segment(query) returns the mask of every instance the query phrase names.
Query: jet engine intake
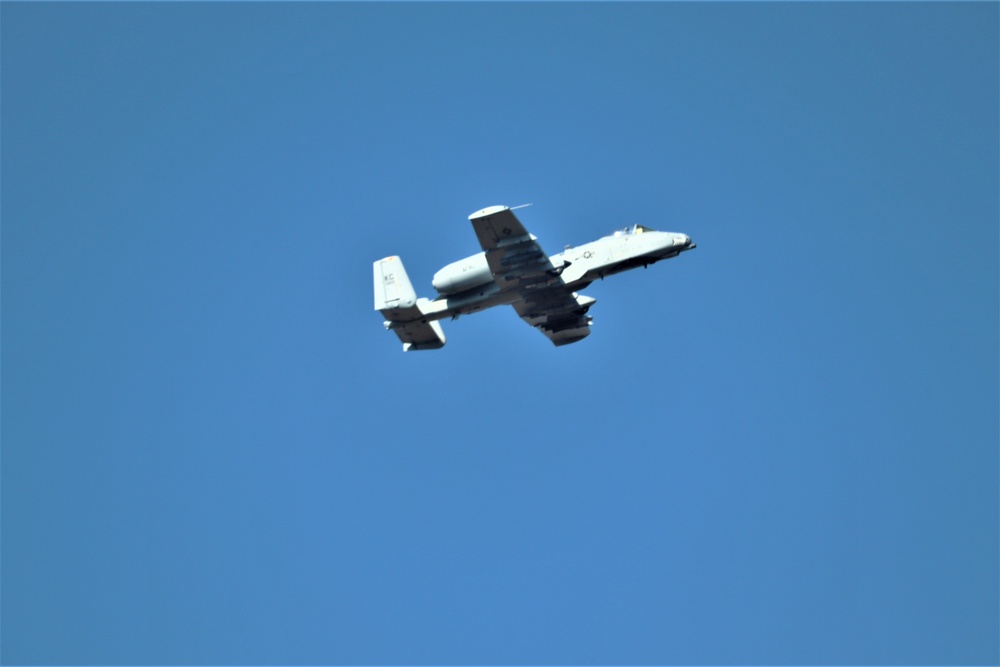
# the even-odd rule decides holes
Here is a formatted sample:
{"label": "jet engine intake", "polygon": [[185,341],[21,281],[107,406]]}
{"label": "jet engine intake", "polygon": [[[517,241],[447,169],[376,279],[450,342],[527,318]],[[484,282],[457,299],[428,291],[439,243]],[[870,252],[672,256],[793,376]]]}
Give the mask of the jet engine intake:
{"label": "jet engine intake", "polygon": [[457,294],[493,282],[493,276],[484,253],[480,253],[445,266],[434,275],[432,284],[439,294],[446,295]]}

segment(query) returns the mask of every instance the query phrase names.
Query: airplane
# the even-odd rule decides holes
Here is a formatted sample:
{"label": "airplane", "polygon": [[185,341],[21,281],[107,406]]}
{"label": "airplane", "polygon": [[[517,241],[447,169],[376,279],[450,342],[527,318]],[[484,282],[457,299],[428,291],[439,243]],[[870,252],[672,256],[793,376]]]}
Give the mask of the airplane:
{"label": "airplane", "polygon": [[546,335],[556,347],[578,342],[589,335],[592,319],[586,314],[596,299],[577,293],[597,279],[674,257],[696,247],[687,234],[655,231],[639,224],[578,247],[567,246],[564,252],[548,257],[534,236],[528,232],[508,206],[490,206],[468,216],[483,251],[444,267],[433,276],[432,284],[439,294],[435,299],[418,298],[399,257],[391,256],[374,262],[374,307],[384,315],[386,329],[394,331],[407,351],[439,349],[447,342],[439,320],[476,312],[499,305],[511,305],[523,320]]}

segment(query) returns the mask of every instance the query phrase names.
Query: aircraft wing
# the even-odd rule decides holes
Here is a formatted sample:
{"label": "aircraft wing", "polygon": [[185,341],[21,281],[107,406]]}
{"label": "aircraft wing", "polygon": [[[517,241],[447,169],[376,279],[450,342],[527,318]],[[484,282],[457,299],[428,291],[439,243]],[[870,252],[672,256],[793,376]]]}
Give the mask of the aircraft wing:
{"label": "aircraft wing", "polygon": [[510,209],[503,206],[495,206],[478,211],[469,217],[495,280],[503,290],[516,290],[521,296],[512,305],[523,320],[543,333],[557,346],[573,343],[589,335],[591,318],[585,314],[595,300],[589,297],[578,295],[566,287],[558,268],[553,266],[533,235],[528,232]]}
{"label": "aircraft wing", "polygon": [[592,319],[585,314],[596,300],[590,297],[579,295],[560,284],[552,287],[536,290],[527,290],[523,292],[523,299],[514,303],[513,307],[523,320],[543,333],[557,346],[577,342],[590,334],[590,324]]}
{"label": "aircraft wing", "polygon": [[549,259],[533,235],[528,232],[510,209],[503,206],[493,206],[474,213],[469,217],[495,280],[503,290],[538,286],[553,282],[557,275]]}
{"label": "aircraft wing", "polygon": [[531,236],[518,219],[510,208],[503,206],[491,206],[476,212],[469,216],[481,246],[487,252]]}

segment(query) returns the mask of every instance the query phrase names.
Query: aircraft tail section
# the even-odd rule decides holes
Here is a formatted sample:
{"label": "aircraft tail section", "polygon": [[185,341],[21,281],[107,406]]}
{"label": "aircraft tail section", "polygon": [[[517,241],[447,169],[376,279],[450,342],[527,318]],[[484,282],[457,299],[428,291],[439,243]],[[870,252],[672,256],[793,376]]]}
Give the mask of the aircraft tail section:
{"label": "aircraft tail section", "polygon": [[434,320],[428,321],[414,320],[407,322],[397,322],[389,321],[385,322],[386,328],[395,332],[403,344],[404,351],[441,349],[445,344],[446,338],[439,321]]}
{"label": "aircraft tail section", "polygon": [[374,262],[374,307],[386,317],[385,327],[396,333],[403,345],[404,351],[434,349],[438,349],[444,346],[446,339],[440,324],[437,320],[430,320],[426,316],[430,302],[426,299],[418,299],[399,256],[392,256]]}
{"label": "aircraft tail section", "polygon": [[374,262],[374,293],[376,310],[406,310],[415,306],[417,298],[415,291],[407,275],[401,259],[397,256],[392,256]]}

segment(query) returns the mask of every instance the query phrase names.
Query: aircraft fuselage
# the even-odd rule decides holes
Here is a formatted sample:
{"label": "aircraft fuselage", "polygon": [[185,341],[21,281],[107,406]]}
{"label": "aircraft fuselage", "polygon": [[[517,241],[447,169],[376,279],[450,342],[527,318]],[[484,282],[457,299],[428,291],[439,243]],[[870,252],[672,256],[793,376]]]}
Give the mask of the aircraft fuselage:
{"label": "aircraft fuselage", "polygon": [[[573,291],[587,287],[594,280],[673,257],[696,246],[686,234],[649,230],[635,231],[641,227],[636,227],[575,247],[571,247],[548,258],[549,267],[537,285],[540,289],[560,282]],[[517,290],[504,290],[494,278],[484,251],[445,266],[435,274],[432,283],[440,295],[430,303],[426,313],[429,319],[438,319],[472,313],[498,305],[509,305],[520,298]]]}

